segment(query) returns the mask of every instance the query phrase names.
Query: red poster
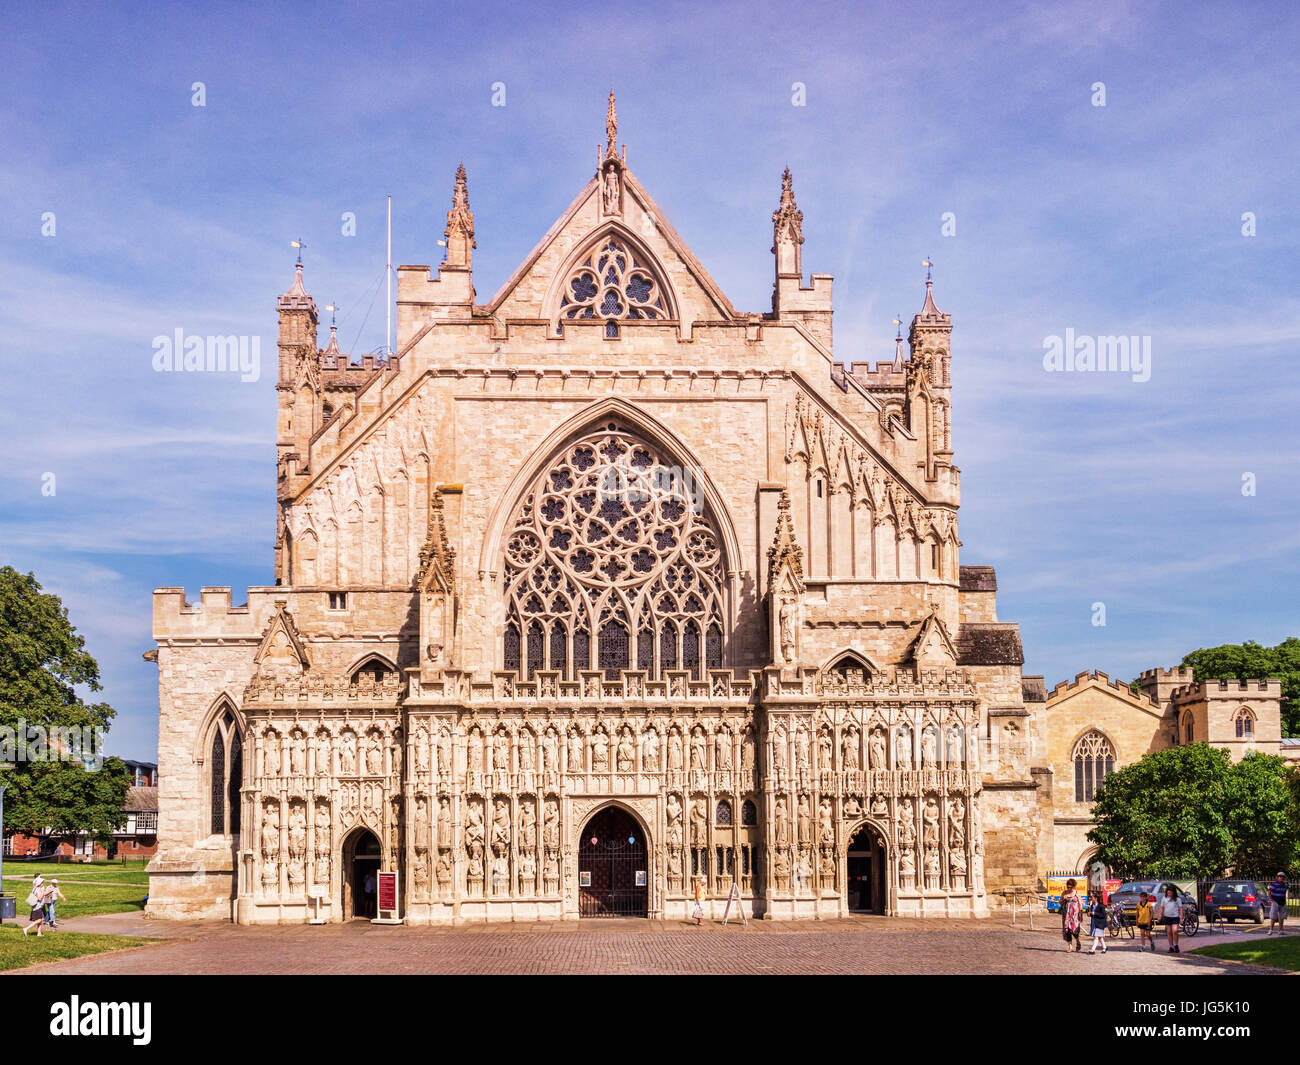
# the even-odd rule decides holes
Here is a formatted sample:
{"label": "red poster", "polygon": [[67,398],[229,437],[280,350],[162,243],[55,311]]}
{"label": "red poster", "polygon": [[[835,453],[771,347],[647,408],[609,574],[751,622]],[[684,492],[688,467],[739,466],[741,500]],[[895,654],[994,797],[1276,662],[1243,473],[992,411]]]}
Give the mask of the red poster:
{"label": "red poster", "polygon": [[395,911],[397,907],[397,886],[398,874],[394,872],[386,872],[380,871],[378,875],[377,891],[379,911]]}

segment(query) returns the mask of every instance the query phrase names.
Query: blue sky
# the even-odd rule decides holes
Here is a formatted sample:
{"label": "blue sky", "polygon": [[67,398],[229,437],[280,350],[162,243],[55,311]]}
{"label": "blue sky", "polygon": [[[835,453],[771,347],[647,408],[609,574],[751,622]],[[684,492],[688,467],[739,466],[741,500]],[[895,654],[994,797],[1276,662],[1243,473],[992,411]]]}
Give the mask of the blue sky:
{"label": "blue sky", "polygon": [[[1290,5],[1116,4],[685,4],[580,6],[215,4],[189,11],[31,2],[8,6],[0,67],[0,355],[6,394],[0,408],[0,561],[34,573],[64,600],[102,668],[107,698],[119,711],[109,750],[152,759],[156,743],[156,669],[147,662],[152,588],[270,584],[274,527],[274,299],[292,280],[292,238],[304,238],[307,286],[320,304],[339,302],[342,346],[370,352],[383,338],[384,196],[392,194],[395,262],[435,263],[456,164],[465,161],[476,218],[478,297],[488,299],[591,175],[609,88],[615,89],[629,164],[737,308],[769,309],[771,216],[787,164],[804,214],[804,270],[835,274],[836,357],[859,361],[891,358],[892,317],[920,309],[924,257],[934,257],[937,302],[953,316],[954,446],[963,475],[962,562],[998,567],[1000,618],[1020,622],[1030,671],[1055,682],[1092,667],[1126,678],[1204,645],[1295,635],[1300,494],[1296,367],[1300,343],[1298,15]],[[153,338],[176,330],[262,336],[262,380],[152,371]],[[1044,372],[1044,339],[1065,334],[1151,336],[1152,376]],[[356,212],[357,235],[341,235],[344,211]],[[193,82],[205,83],[206,107],[191,106]],[[1092,603],[1106,603],[1106,626],[1093,626]],[[956,214],[956,235],[940,235],[944,212]],[[505,83],[506,107],[491,106],[495,82]],[[806,85],[806,107],[792,105],[793,83]],[[1242,474],[1255,474],[1256,495],[1242,496]]]}

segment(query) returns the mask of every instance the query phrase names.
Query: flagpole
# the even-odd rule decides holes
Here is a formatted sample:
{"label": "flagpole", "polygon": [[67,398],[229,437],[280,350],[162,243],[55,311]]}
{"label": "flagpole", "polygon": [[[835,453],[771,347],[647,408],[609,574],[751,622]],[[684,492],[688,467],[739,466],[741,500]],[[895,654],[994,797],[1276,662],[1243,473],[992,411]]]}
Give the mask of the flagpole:
{"label": "flagpole", "polygon": [[385,358],[390,357],[392,350],[391,335],[392,298],[391,289],[392,267],[391,240],[391,194],[387,199],[387,263],[386,276],[387,280],[386,323],[386,337]]}

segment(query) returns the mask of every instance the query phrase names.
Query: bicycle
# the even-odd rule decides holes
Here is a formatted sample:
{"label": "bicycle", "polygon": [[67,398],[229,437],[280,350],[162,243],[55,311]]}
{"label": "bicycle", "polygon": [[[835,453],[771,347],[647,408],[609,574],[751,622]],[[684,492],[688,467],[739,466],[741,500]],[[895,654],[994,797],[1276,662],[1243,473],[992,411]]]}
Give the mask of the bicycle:
{"label": "bicycle", "polygon": [[1182,909],[1180,928],[1182,934],[1193,938],[1199,932],[1199,915],[1195,906],[1186,903]]}
{"label": "bicycle", "polygon": [[1107,927],[1108,935],[1112,938],[1116,938],[1126,931],[1130,939],[1134,938],[1136,933],[1134,924],[1128,921],[1120,908],[1115,907],[1110,910],[1107,919]]}

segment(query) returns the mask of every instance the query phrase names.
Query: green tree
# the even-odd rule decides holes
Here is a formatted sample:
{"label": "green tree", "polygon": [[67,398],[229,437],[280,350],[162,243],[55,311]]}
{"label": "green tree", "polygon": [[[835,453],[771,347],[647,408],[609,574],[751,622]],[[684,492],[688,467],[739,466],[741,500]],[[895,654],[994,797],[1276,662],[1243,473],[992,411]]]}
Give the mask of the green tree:
{"label": "green tree", "polygon": [[[116,712],[105,702],[86,703],[78,690],[101,691],[98,664],[85,650],[84,638],[76,632],[59,597],[43,592],[34,576],[0,566],[0,725],[11,748],[31,739],[36,750],[67,749],[67,729],[106,731]],[[48,828],[63,836],[86,831],[103,844],[111,841],[113,830],[125,823],[124,801],[131,777],[121,759],[106,759],[100,768],[89,768],[83,759],[65,761],[53,756],[42,760],[20,757],[16,748],[0,767],[0,781],[6,784],[4,831],[38,832]]]}
{"label": "green tree", "polygon": [[1185,656],[1181,665],[1193,667],[1195,681],[1236,679],[1242,681],[1278,676],[1282,683],[1282,735],[1287,736],[1300,736],[1300,638],[1291,637],[1270,648],[1252,641],[1237,645],[1230,644],[1196,650]]}
{"label": "green tree", "polygon": [[1154,752],[1108,776],[1100,787],[1092,813],[1097,824],[1087,837],[1097,846],[1099,859],[1120,873],[1186,877],[1222,875],[1231,868],[1254,874],[1262,868],[1287,868],[1296,853],[1297,824],[1289,770],[1279,757],[1253,754],[1234,765],[1227,750],[1199,743]]}

